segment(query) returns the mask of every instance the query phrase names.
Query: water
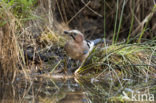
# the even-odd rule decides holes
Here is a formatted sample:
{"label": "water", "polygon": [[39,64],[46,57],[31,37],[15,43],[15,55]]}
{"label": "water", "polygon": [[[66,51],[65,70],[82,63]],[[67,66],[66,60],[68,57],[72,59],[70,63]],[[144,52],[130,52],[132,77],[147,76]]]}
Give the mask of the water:
{"label": "water", "polygon": [[[142,79],[128,79],[126,78],[122,80],[118,81],[113,81],[113,79],[107,78],[108,79],[104,78],[99,79],[95,78],[86,78],[80,77],[82,78],[78,78],[71,76],[67,76],[66,78],[62,78],[61,76],[50,77],[42,76],[36,76],[30,80],[25,78],[17,78],[13,84],[1,84],[0,89],[0,102],[3,103],[102,103],[115,101],[113,102],[120,102],[124,100],[128,101],[140,100],[141,102],[141,94],[147,94],[149,93],[154,95],[154,101],[156,97],[156,84],[155,79],[148,80],[148,82]],[[149,95],[146,99],[146,97],[143,98],[144,102],[147,98],[149,102]],[[134,94],[135,92],[135,98],[131,97],[133,92]]]}

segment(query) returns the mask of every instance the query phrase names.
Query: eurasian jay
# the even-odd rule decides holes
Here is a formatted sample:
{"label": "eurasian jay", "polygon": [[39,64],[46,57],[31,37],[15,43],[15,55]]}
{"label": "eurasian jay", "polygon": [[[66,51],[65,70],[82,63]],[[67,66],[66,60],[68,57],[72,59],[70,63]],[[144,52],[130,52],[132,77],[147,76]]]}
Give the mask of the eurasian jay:
{"label": "eurasian jay", "polygon": [[65,45],[65,50],[68,56],[72,58],[73,59],[78,60],[82,61],[81,62],[87,58],[90,52],[94,47],[96,45],[101,42],[105,42],[104,41],[103,39],[98,39],[89,41],[85,40],[84,36],[80,31],[76,30],[70,30],[68,31],[64,31],[64,34],[66,34],[70,36],[71,36],[71,40],[67,41],[67,43]]}

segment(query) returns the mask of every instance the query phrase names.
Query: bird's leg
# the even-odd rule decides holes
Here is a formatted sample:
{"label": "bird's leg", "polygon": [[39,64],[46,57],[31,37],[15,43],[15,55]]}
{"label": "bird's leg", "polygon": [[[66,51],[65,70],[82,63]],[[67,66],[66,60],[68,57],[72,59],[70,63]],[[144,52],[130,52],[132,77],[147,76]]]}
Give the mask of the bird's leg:
{"label": "bird's leg", "polygon": [[[72,63],[70,68],[72,69],[69,69],[73,72],[78,68],[81,63],[79,60],[71,60],[74,62]],[[70,63],[71,63],[71,62],[70,61]],[[73,65],[72,66],[72,64],[73,64]]]}
{"label": "bird's leg", "polygon": [[78,60],[77,62],[76,60],[76,65],[79,66],[80,66],[81,62]]}

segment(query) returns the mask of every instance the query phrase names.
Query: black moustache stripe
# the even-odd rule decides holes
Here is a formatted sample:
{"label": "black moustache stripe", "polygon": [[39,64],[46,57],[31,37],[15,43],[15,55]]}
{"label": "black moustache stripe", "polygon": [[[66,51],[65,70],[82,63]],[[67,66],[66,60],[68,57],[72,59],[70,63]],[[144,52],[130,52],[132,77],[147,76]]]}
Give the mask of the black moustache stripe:
{"label": "black moustache stripe", "polygon": [[90,49],[90,46],[91,42],[87,40],[86,39],[87,43],[87,45]]}
{"label": "black moustache stripe", "polygon": [[75,41],[75,38],[72,34],[71,36]]}

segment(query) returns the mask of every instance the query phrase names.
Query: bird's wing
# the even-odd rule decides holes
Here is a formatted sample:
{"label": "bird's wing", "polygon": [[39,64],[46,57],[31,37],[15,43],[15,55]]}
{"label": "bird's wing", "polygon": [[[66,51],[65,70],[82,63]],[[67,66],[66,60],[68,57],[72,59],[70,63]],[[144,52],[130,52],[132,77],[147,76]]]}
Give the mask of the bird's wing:
{"label": "bird's wing", "polygon": [[91,51],[94,47],[94,42],[92,41],[88,41],[87,39],[87,46],[89,47],[89,51]]}
{"label": "bird's wing", "polygon": [[88,52],[88,50],[84,50],[83,53],[83,54],[87,54]]}

